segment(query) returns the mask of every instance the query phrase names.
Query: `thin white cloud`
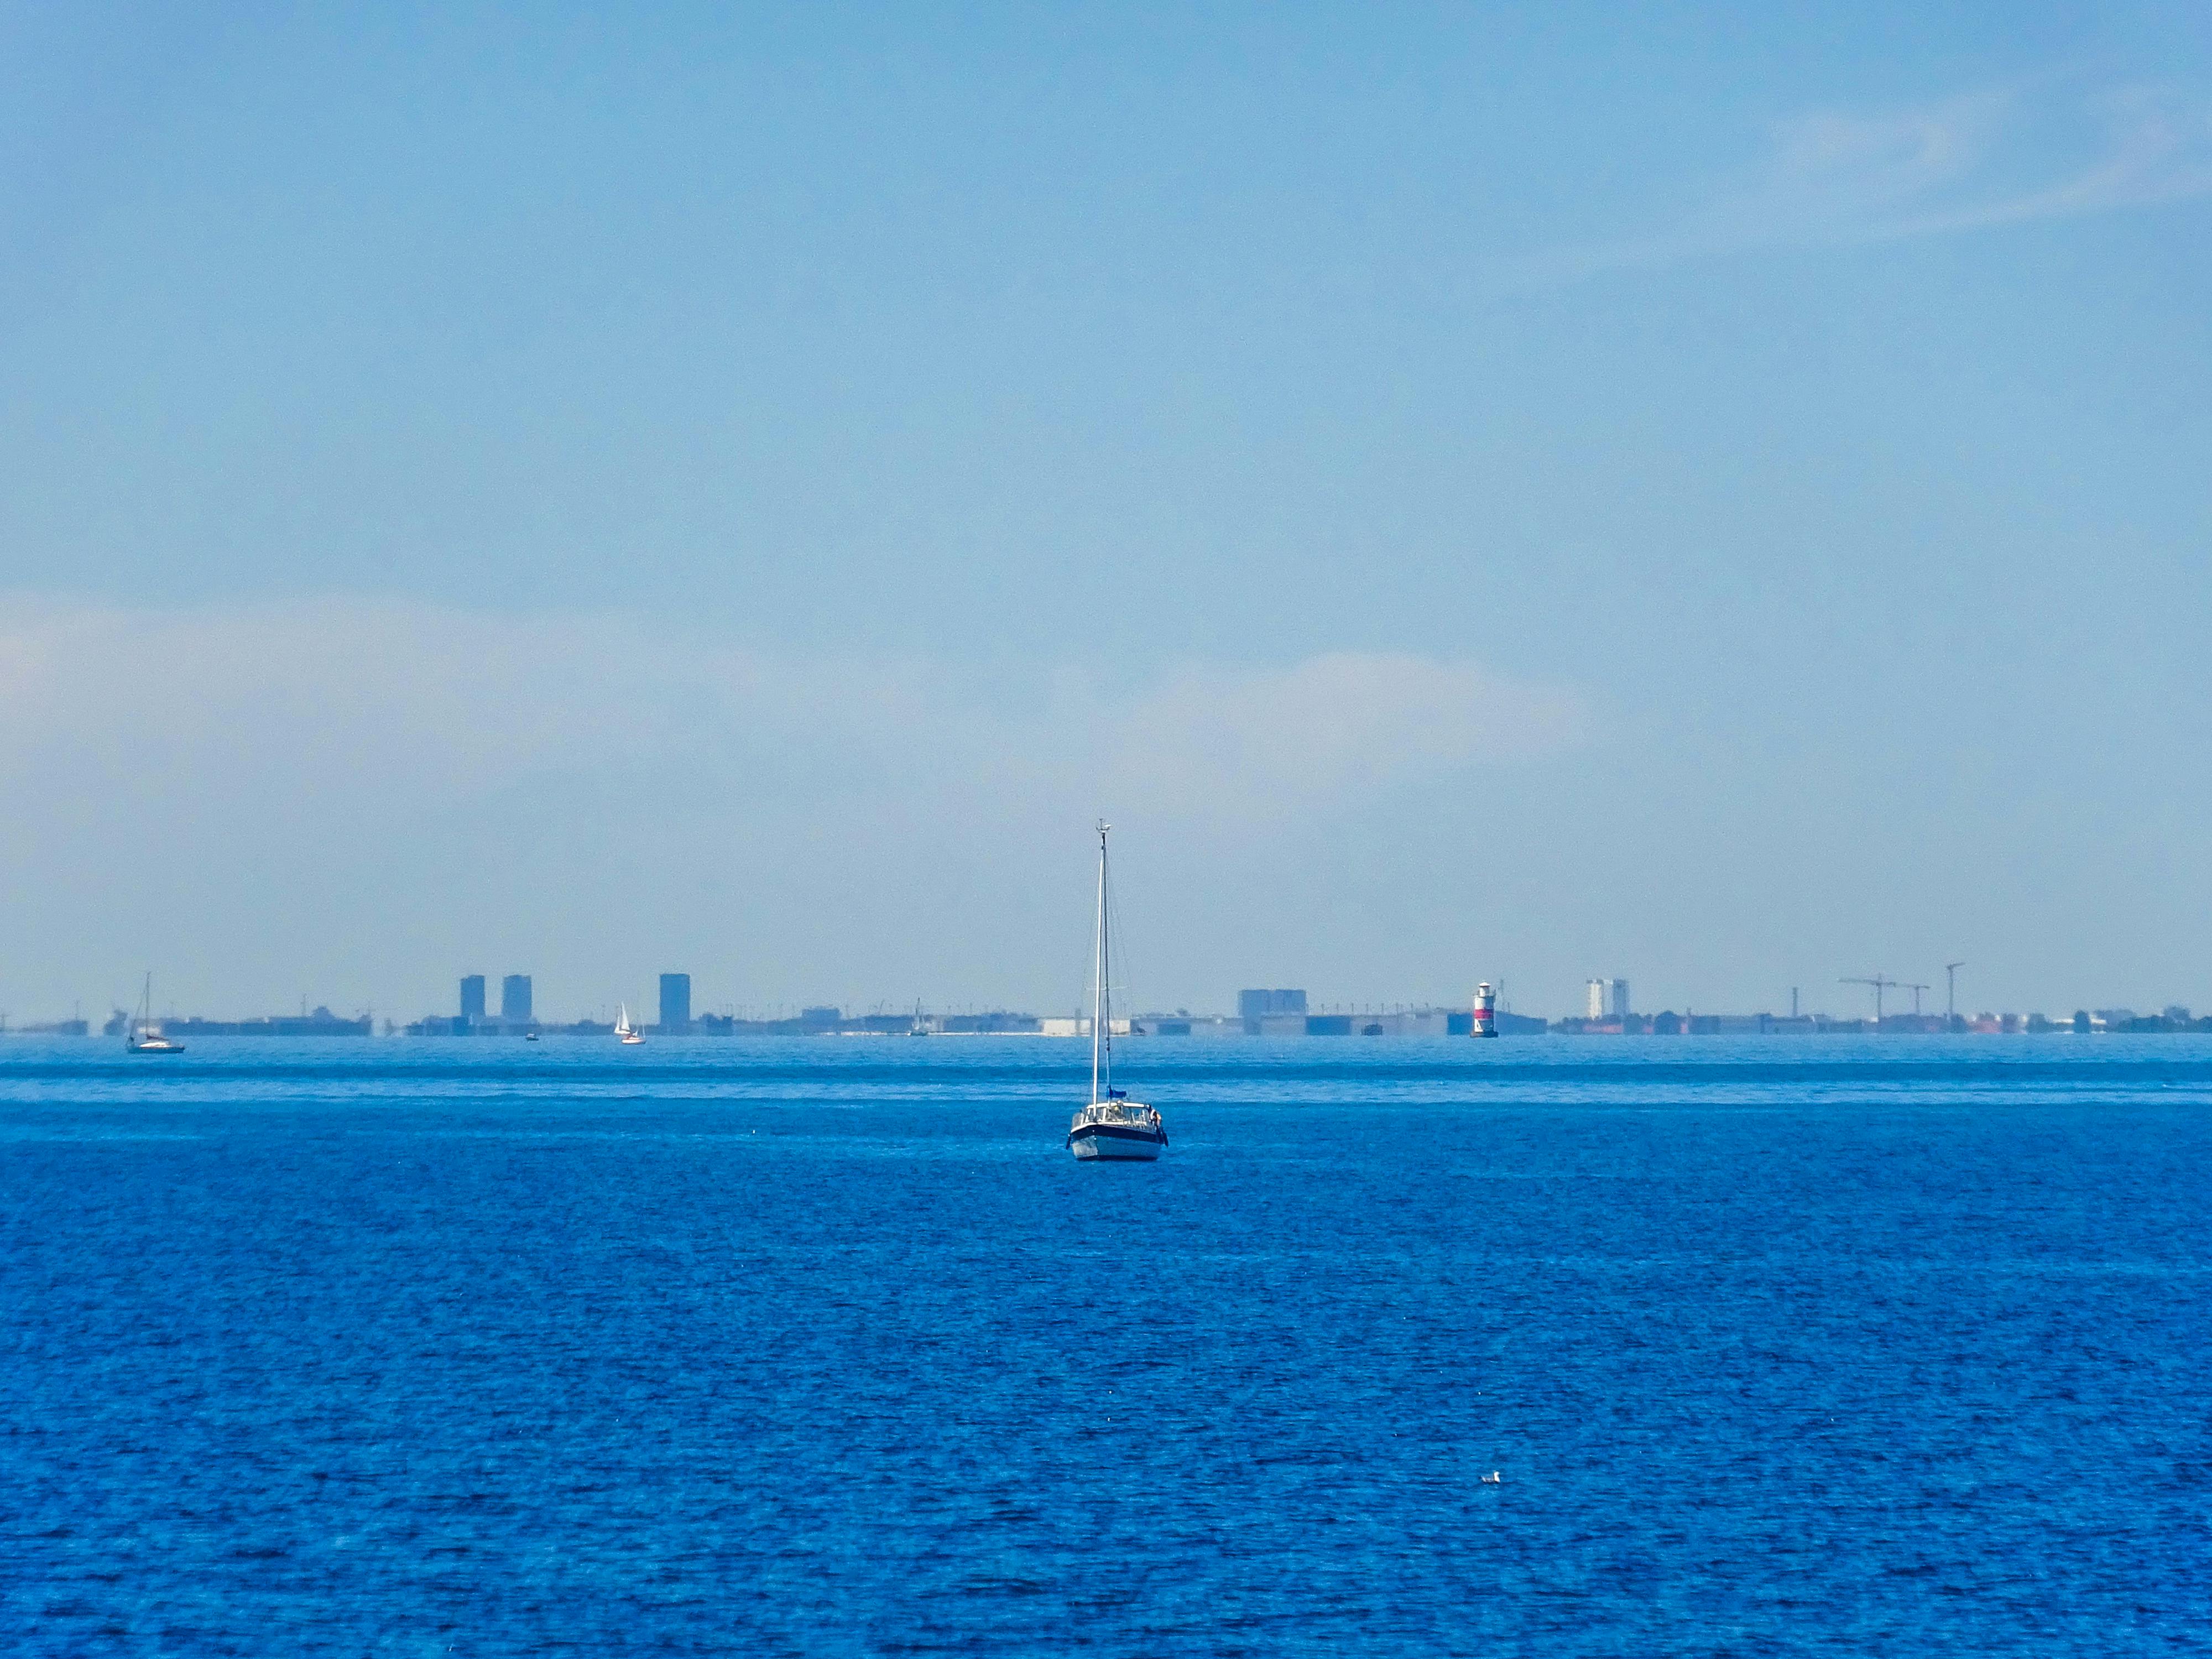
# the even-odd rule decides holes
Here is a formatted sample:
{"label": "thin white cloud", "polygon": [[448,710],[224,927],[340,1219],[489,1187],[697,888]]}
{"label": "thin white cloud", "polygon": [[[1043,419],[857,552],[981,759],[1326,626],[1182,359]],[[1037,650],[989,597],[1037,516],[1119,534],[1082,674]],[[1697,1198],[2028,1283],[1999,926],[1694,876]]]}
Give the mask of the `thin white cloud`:
{"label": "thin white cloud", "polygon": [[1332,653],[1279,669],[1253,670],[1190,664],[1167,674],[1154,686],[1110,703],[1097,713],[1098,724],[1114,735],[1107,749],[1114,785],[1125,794],[1184,812],[1230,818],[1331,802],[1383,788],[1399,781],[1556,749],[1576,741],[1583,726],[1581,701],[1559,689],[1518,683],[1468,661],[1443,661],[1412,654]]}
{"label": "thin white cloud", "polygon": [[2135,85],[2084,94],[2061,82],[1969,93],[1912,108],[1875,112],[1816,111],[1778,125],[1765,155],[1733,173],[1686,190],[1664,227],[1606,241],[1549,250],[1502,273],[1512,287],[1546,287],[1619,270],[1650,270],[1768,249],[1861,245],[2173,204],[2212,196],[2212,96],[2184,87]]}
{"label": "thin white cloud", "polygon": [[571,999],[607,983],[611,963],[674,958],[714,967],[722,986],[870,988],[997,983],[1036,952],[1008,946],[1061,896],[1079,894],[1083,826],[1102,811],[1133,828],[1152,858],[1188,872],[1236,863],[1280,830],[1358,811],[1394,790],[1571,744],[1584,724],[1573,690],[1525,684],[1471,662],[1397,653],[1334,653],[1282,665],[1062,663],[988,681],[956,662],[745,651],[613,615],[515,617],[352,599],[249,608],[83,609],[19,599],[0,609],[0,855],[19,875],[0,914],[15,966],[0,963],[0,1008],[45,995],[49,975],[121,998],[126,967],[159,963],[171,994],[211,1006],[283,1005],[305,990],[347,1007],[401,993],[401,1009],[438,1006],[439,977],[475,961],[536,964]]}
{"label": "thin white cloud", "polygon": [[848,792],[863,778],[899,788],[964,777],[988,755],[1036,782],[1133,791],[1163,810],[1214,817],[1229,805],[1323,805],[1402,778],[1553,749],[1576,738],[1580,703],[1570,691],[1520,683],[1473,664],[1400,653],[1330,653],[1282,666],[1115,662],[1106,675],[1040,668],[1027,688],[988,690],[949,663],[762,653],[674,636],[621,615],[514,618],[398,604],[337,600],[241,609],[135,611],[15,605],[0,635],[0,776],[18,786],[64,764],[78,778],[164,776],[183,798],[226,799],[242,770],[287,794],[465,796],[495,791],[550,769],[568,773],[614,756],[629,770],[703,757],[749,768],[788,795]]}

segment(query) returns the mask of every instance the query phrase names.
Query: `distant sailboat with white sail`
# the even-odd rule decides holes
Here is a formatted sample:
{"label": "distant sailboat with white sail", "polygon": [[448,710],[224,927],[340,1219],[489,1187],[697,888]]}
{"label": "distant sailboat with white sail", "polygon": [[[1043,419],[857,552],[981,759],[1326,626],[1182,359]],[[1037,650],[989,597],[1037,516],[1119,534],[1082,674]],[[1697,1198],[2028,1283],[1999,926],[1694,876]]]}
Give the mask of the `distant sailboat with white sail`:
{"label": "distant sailboat with white sail", "polygon": [[146,976],[140,1006],[125,1025],[126,1052],[133,1054],[177,1054],[184,1051],[185,1044],[165,1036],[160,1024],[153,1021],[150,1013],[150,970]]}
{"label": "distant sailboat with white sail", "polygon": [[645,1039],[642,1034],[632,1028],[628,1021],[626,1004],[619,1005],[618,1019],[615,1028],[615,1034],[621,1043],[626,1045],[643,1044]]}
{"label": "distant sailboat with white sail", "polygon": [[1111,826],[1101,820],[1097,826],[1100,846],[1097,890],[1094,999],[1091,1030],[1094,1048],[1090,1103],[1074,1115],[1066,1143],[1077,1158],[1090,1160],[1156,1160],[1168,1144],[1162,1115],[1152,1106],[1130,1100],[1111,1084],[1110,953],[1107,837]]}

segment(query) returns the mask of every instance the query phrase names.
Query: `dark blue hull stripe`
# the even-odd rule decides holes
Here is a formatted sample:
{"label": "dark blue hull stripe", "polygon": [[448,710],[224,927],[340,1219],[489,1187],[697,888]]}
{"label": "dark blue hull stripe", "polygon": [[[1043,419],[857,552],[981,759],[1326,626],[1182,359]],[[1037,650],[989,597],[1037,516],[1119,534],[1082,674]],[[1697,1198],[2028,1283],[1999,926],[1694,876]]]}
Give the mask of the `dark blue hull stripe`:
{"label": "dark blue hull stripe", "polygon": [[1083,1126],[1072,1131],[1069,1136],[1070,1144],[1080,1139],[1093,1139],[1129,1141],[1165,1146],[1168,1143],[1164,1132],[1152,1132],[1128,1127],[1095,1124]]}

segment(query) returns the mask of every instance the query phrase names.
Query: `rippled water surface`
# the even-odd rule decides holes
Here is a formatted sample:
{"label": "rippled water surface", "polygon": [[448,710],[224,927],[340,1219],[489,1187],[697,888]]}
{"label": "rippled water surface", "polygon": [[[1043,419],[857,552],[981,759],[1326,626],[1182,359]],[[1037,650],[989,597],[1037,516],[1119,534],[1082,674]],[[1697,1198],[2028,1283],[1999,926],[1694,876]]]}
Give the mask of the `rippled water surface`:
{"label": "rippled water surface", "polygon": [[265,1655],[583,1652],[1146,1654],[2139,1653],[2204,1650],[2212,1577],[2212,1039],[1139,1042],[1128,1079],[1167,1113],[1173,1148],[1158,1166],[1078,1165],[1060,1141],[1087,1073],[1076,1045],[1036,1040],[670,1042],[202,1042],[180,1058],[132,1060],[93,1042],[0,1045],[0,1616],[15,1651]]}

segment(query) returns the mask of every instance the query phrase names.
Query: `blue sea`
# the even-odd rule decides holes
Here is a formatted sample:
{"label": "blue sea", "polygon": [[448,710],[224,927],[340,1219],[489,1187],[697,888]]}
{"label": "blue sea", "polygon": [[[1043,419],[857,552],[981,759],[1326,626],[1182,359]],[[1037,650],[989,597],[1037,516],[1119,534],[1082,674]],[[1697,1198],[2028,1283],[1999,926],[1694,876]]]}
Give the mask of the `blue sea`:
{"label": "blue sea", "polygon": [[1079,1164],[1062,1148],[1088,1050],[1048,1040],[198,1042],[181,1058],[130,1060],[106,1042],[0,1044],[0,1620],[11,1653],[222,1655],[808,1654],[1148,1655],[2145,1654],[2212,1644],[2212,1039],[2052,1038],[1133,1042],[1124,1079],[1166,1113],[1173,1146],[1158,1165]]}

